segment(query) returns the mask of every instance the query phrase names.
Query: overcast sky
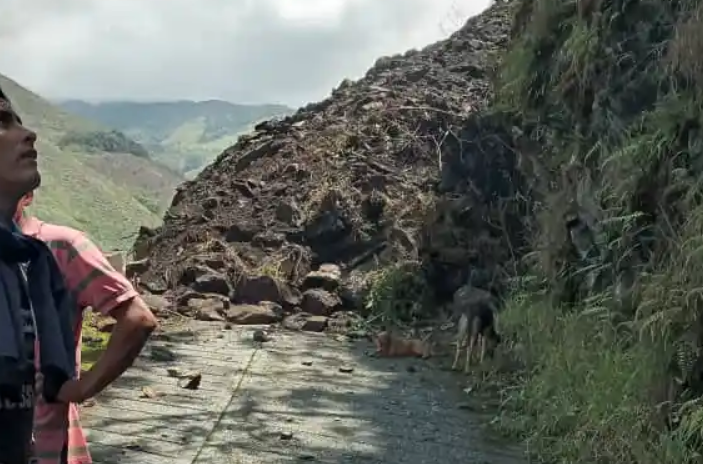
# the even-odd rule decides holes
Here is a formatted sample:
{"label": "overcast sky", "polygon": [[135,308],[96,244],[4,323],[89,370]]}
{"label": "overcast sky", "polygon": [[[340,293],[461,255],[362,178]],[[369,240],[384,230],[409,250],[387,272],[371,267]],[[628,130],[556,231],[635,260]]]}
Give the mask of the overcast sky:
{"label": "overcast sky", "polygon": [[79,98],[91,100],[129,100],[220,99],[243,103],[276,102],[295,106],[324,98],[345,77],[360,78],[378,57],[420,47],[445,37],[462,25],[468,17],[479,13],[489,5],[490,0],[0,0],[0,72],[48,98]]}

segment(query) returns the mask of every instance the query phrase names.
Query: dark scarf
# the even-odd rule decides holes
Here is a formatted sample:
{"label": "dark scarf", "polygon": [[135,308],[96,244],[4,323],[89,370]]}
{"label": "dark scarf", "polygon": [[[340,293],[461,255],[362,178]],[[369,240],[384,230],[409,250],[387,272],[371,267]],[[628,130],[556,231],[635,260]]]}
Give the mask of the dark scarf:
{"label": "dark scarf", "polygon": [[54,402],[62,384],[75,376],[75,348],[72,329],[75,305],[65,286],[63,278],[50,250],[43,242],[0,225],[0,290],[5,296],[0,295],[0,392],[6,394],[21,393],[22,384],[26,382],[26,373],[31,372],[32,368],[24,341],[22,329],[21,311],[23,279],[19,265],[26,262],[28,297],[31,302],[36,324],[36,331],[40,352],[40,370],[44,378],[43,396],[47,402]]}

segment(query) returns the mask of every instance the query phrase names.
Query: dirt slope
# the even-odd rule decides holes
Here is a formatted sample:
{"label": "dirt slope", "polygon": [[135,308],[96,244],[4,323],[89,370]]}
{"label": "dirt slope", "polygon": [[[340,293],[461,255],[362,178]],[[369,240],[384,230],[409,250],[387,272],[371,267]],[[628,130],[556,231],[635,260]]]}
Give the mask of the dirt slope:
{"label": "dirt slope", "polygon": [[0,85],[12,100],[24,122],[39,134],[40,168],[42,172],[42,184],[31,210],[43,220],[72,226],[89,233],[94,240],[106,249],[125,249],[129,247],[140,224],[152,226],[160,224],[160,219],[176,187],[184,178],[148,158],[123,151],[113,151],[109,153],[80,144],[64,144],[67,138],[107,133],[108,129],[95,122],[68,113],[44,98],[30,91],[11,79],[0,74]]}
{"label": "dirt slope", "polygon": [[[464,185],[460,179],[443,186],[451,176],[439,172],[454,169],[463,152],[459,137],[469,116],[484,108],[490,96],[489,77],[498,52],[504,48],[511,28],[507,7],[503,3],[468,21],[463,28],[444,41],[397,56],[380,58],[360,81],[345,81],[323,102],[311,104],[284,120],[261,123],[252,134],[242,137],[194,180],[181,185],[160,229],[151,231],[145,229],[135,245],[136,258],[149,257],[139,277],[143,287],[155,293],[183,294],[190,287],[208,293],[217,293],[245,302],[258,303],[241,295],[252,293],[241,287],[242,280],[265,275],[297,286],[310,270],[324,263],[337,263],[345,274],[355,269],[368,269],[376,256],[385,261],[406,257],[419,259],[427,241],[425,224],[436,221],[437,198]],[[258,299],[273,300],[263,295]]]}

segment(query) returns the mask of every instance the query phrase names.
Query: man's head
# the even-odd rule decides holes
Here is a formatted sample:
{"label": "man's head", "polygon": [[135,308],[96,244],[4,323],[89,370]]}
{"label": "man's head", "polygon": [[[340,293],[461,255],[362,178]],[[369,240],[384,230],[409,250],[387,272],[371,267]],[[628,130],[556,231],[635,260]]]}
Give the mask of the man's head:
{"label": "man's head", "polygon": [[0,197],[16,202],[24,195],[39,186],[40,180],[37,163],[37,153],[35,149],[36,133],[24,127],[6,95],[0,90]]}

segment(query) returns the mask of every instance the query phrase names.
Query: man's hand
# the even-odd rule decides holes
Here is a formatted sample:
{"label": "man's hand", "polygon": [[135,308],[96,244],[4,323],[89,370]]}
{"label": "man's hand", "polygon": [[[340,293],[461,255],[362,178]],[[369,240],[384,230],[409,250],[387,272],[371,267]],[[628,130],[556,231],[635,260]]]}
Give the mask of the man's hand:
{"label": "man's hand", "polygon": [[57,400],[64,403],[82,403],[93,395],[91,393],[88,389],[89,387],[89,382],[83,377],[69,380],[63,384],[57,396]]}

